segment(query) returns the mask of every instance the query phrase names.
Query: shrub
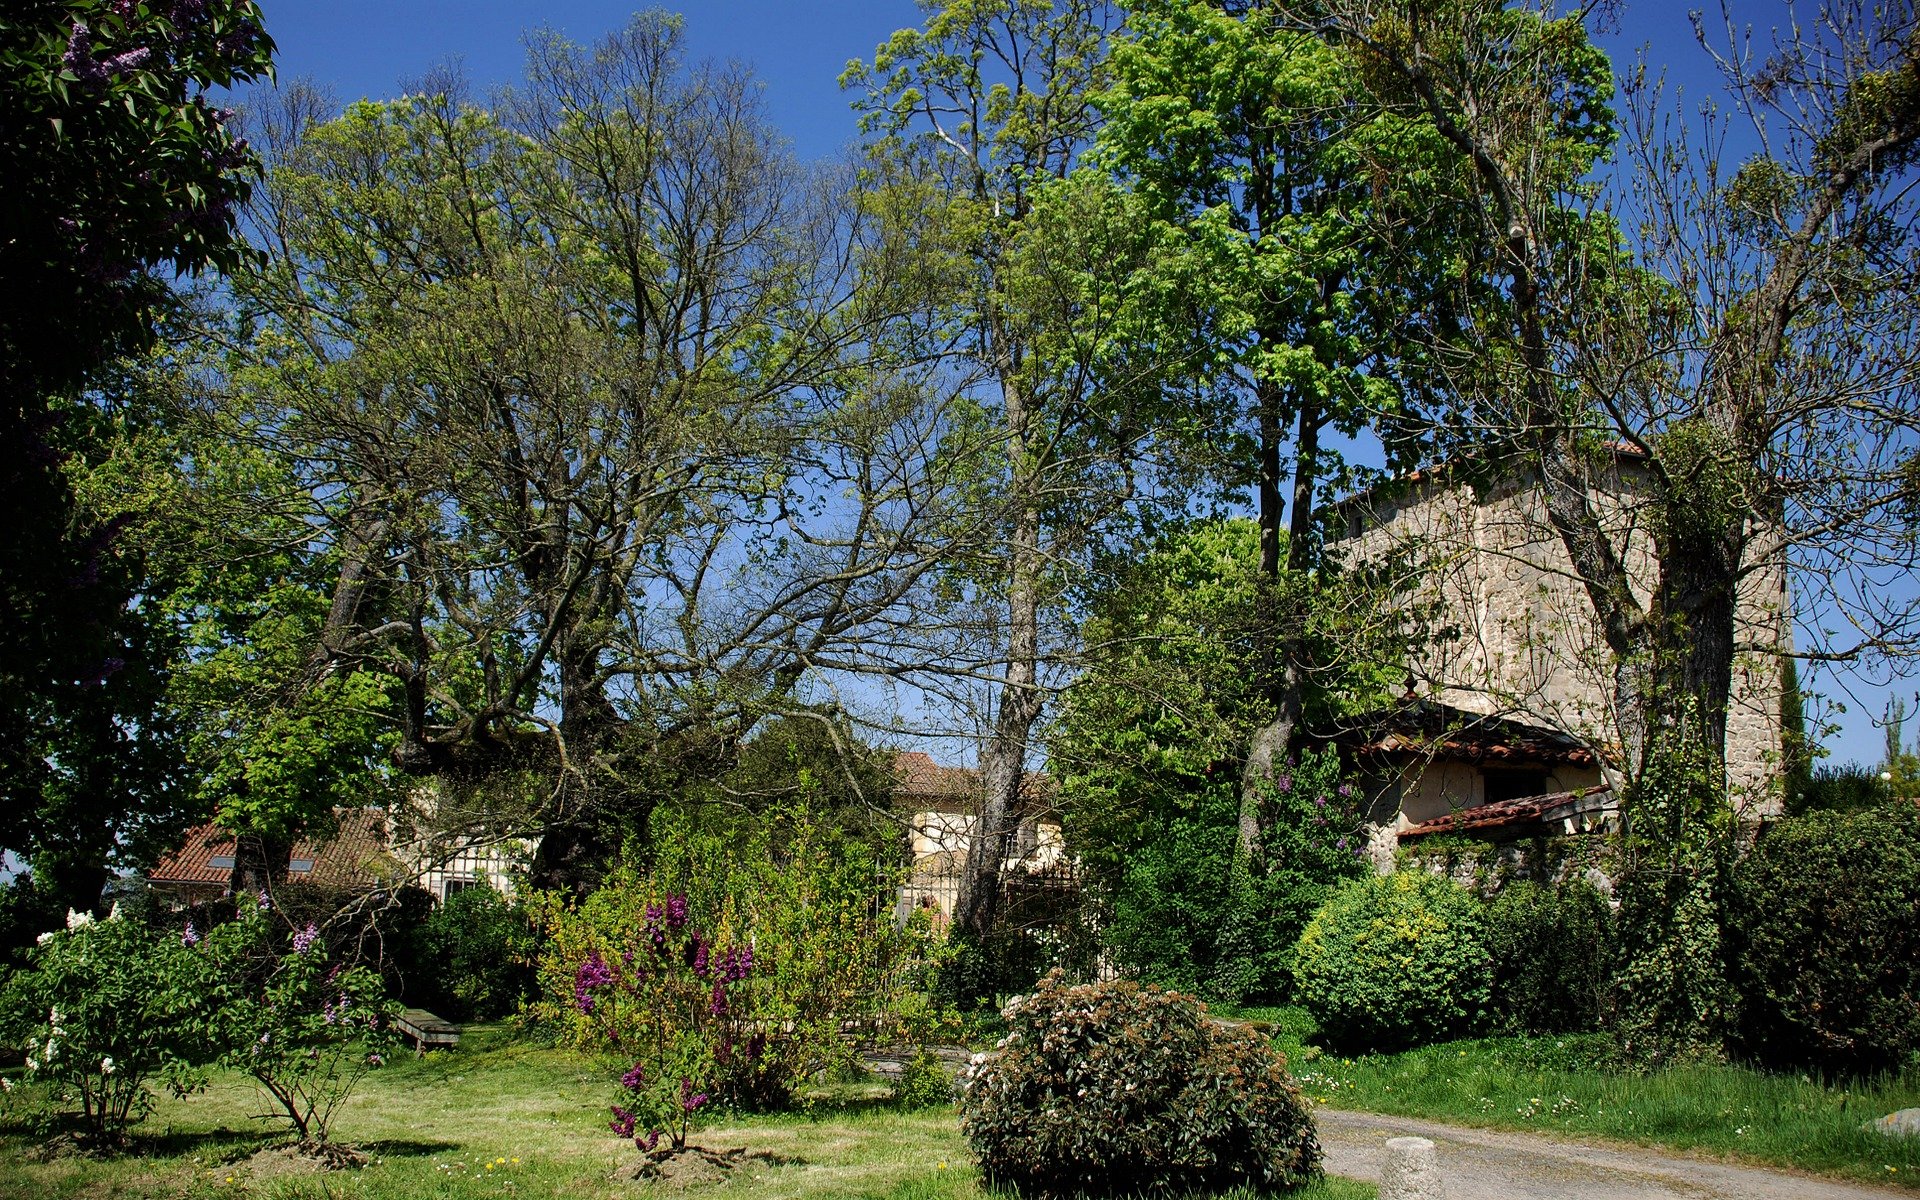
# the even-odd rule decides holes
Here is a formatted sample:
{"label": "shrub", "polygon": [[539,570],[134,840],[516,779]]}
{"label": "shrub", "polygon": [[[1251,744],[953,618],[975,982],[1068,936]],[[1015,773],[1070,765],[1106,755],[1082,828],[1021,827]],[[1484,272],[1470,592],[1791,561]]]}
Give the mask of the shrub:
{"label": "shrub", "polygon": [[1494,1021],[1503,1032],[1518,1034],[1553,1034],[1591,1031],[1600,1027],[1607,995],[1608,965],[1612,948],[1611,913],[1601,894],[1584,880],[1571,880],[1554,887],[1521,880],[1506,886],[1488,907],[1486,915],[1486,944],[1493,963],[1492,1008]]}
{"label": "shrub", "polygon": [[1115,959],[1144,979],[1234,1003],[1283,999],[1291,988],[1292,948],[1306,923],[1338,882],[1368,871],[1355,788],[1340,782],[1336,752],[1308,750],[1278,770],[1263,789],[1260,818],[1263,842],[1253,863],[1241,864],[1237,852],[1240,788],[1238,772],[1219,770],[1193,784],[1181,807],[1154,819],[1152,833],[1128,855],[1112,894],[1106,942]]}
{"label": "shrub", "polygon": [[427,915],[414,932],[412,961],[407,975],[409,1001],[454,1021],[485,1020],[508,1016],[533,992],[535,945],[531,921],[525,907],[488,887],[472,887],[457,893]]}
{"label": "shrub", "polygon": [[984,1170],[996,1182],[1043,1194],[1136,1192],[1249,1185],[1263,1189],[1298,1188],[1318,1174],[1320,1150],[1308,1109],[1278,1053],[1250,1030],[1213,1023],[1193,998],[1128,981],[1070,986],[1055,972],[1029,998],[1017,999],[1004,1011],[1011,1029],[993,1052],[976,1056],[964,1076],[961,1126]]}
{"label": "shrub", "polygon": [[216,1015],[215,1034],[225,1049],[222,1062],[253,1077],[306,1150],[327,1151],[334,1116],[368,1071],[383,1064],[397,1042],[391,1023],[395,1010],[377,973],[366,967],[342,963],[330,966],[326,941],[312,922],[290,934],[269,922],[264,913],[243,896],[236,921],[209,934],[212,957],[221,964],[223,998]]}
{"label": "shrub", "polygon": [[201,1068],[218,1054],[207,1038],[214,968],[195,948],[196,937],[153,930],[131,919],[96,921],[84,914],[70,913],[67,928],[41,935],[38,945],[27,953],[27,967],[13,976],[5,1000],[8,1041],[23,1046],[28,1077],[47,1082],[54,1103],[75,1105],[87,1135],[104,1143],[116,1142],[151,1108],[153,1083],[162,1081],[177,1095],[196,1089],[205,1080]]}
{"label": "shrub", "polygon": [[1296,946],[1295,967],[1300,997],[1334,1047],[1392,1051],[1474,1032],[1487,1017],[1492,977],[1481,903],[1454,881],[1421,871],[1402,871],[1386,876],[1370,876],[1347,883],[1314,915]]}
{"label": "shrub", "polygon": [[602,1057],[621,1086],[611,1125],[649,1151],[663,1134],[682,1147],[701,1107],[713,1102],[746,1109],[778,1108],[811,1075],[850,1068],[856,1059],[849,1031],[887,1040],[916,1040],[933,1017],[922,990],[929,929],[924,918],[901,927],[892,920],[890,879],[862,845],[825,835],[801,816],[780,822],[781,853],[775,856],[768,824],[723,838],[663,829],[654,862],[619,866],[600,889],[572,908],[550,893],[535,900],[535,916],[546,940],[540,959],[542,997],[534,1012],[557,1023],[567,1043]]}
{"label": "shrub", "polygon": [[1737,980],[1747,1009],[1744,1024],[1748,1051],[1781,1061],[1850,1072],[1900,1068],[1920,1052],[1920,856],[1920,813],[1910,803],[1850,814],[1817,812],[1785,820],[1767,831],[1735,871],[1731,913]]}

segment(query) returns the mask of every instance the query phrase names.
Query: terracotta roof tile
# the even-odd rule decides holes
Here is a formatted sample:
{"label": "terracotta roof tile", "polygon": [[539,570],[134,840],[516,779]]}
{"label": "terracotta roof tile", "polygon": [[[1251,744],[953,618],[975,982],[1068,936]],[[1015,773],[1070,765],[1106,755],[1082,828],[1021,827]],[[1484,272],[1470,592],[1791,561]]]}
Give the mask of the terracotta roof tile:
{"label": "terracotta roof tile", "polygon": [[1471,760],[1526,761],[1588,766],[1596,762],[1593,752],[1578,739],[1562,731],[1509,718],[1475,713],[1448,704],[1408,697],[1387,708],[1343,719],[1321,732],[1320,736],[1358,754],[1400,753]]}
{"label": "terracotta roof tile", "polygon": [[1591,798],[1611,792],[1609,785],[1601,784],[1589,788],[1500,801],[1465,809],[1416,825],[1398,834],[1401,841],[1415,840],[1429,835],[1493,830],[1537,823],[1553,810],[1565,807],[1574,812],[1590,812],[1604,807],[1604,802],[1583,803]]}
{"label": "terracotta roof tile", "polygon": [[[336,810],[337,830],[323,843],[304,838],[296,842],[289,853],[289,864],[311,862],[309,870],[289,872],[289,882],[306,882],[337,887],[372,887],[391,872],[385,813],[375,807]],[[234,835],[209,822],[188,831],[179,847],[161,857],[147,874],[150,882],[166,884],[227,884],[231,877],[231,861],[236,849]],[[224,858],[227,865],[215,865],[214,859]]]}

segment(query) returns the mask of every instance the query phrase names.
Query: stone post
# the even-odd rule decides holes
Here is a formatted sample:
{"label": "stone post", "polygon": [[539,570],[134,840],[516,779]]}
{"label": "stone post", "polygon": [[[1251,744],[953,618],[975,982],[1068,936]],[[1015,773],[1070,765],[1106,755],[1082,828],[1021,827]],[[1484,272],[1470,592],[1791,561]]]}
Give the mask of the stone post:
{"label": "stone post", "polygon": [[1386,1141],[1387,1159],[1381,1177],[1379,1200],[1444,1200],[1445,1192],[1439,1171],[1434,1143],[1428,1139],[1416,1137],[1398,1137]]}

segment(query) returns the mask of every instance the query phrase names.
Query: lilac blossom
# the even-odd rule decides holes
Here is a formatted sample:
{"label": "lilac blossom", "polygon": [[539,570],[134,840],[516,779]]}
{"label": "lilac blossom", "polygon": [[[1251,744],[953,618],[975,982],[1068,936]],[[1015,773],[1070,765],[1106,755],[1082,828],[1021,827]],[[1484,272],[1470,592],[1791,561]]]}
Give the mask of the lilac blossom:
{"label": "lilac blossom", "polygon": [[708,1094],[704,1092],[694,1092],[691,1080],[683,1076],[680,1081],[680,1102],[683,1112],[691,1113],[695,1111],[707,1102],[709,1098]]}
{"label": "lilac blossom", "polygon": [[645,1071],[644,1064],[637,1062],[620,1078],[621,1085],[628,1090],[637,1090],[643,1085],[645,1078]]}
{"label": "lilac blossom", "polygon": [[612,1105],[611,1109],[613,1116],[610,1126],[611,1131],[617,1136],[624,1138],[633,1136],[636,1125],[636,1119],[634,1115],[618,1105]]}
{"label": "lilac blossom", "polygon": [[610,985],[615,978],[598,951],[591,951],[576,970],[575,1002],[581,1012],[591,1014],[595,1009],[595,1002],[590,989]]}
{"label": "lilac blossom", "polygon": [[188,920],[181,935],[181,944],[185,947],[195,946],[201,939],[193,921]]}
{"label": "lilac blossom", "polygon": [[305,954],[319,938],[319,932],[315,923],[310,921],[302,931],[296,933],[292,941],[292,947],[295,954]]}
{"label": "lilac blossom", "polygon": [[667,898],[665,915],[668,928],[676,931],[685,926],[688,919],[688,904],[684,894],[675,894]]}

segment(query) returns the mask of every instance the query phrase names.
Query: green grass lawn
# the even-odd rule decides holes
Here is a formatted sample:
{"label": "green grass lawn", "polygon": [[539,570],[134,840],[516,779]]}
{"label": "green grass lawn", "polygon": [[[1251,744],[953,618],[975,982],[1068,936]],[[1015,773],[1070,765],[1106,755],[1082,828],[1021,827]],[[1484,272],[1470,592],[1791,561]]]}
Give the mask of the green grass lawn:
{"label": "green grass lawn", "polygon": [[1901,1108],[1920,1106],[1920,1074],[1864,1081],[1824,1082],[1812,1076],[1767,1073],[1739,1066],[1696,1066],[1644,1074],[1608,1068],[1604,1036],[1479,1039],[1432,1046],[1394,1055],[1342,1059],[1312,1046],[1312,1019],[1299,1008],[1223,1010],[1223,1014],[1265,1021],[1310,1097],[1335,1107],[1580,1138],[1600,1138],[1732,1157],[1856,1179],[1920,1188],[1920,1138],[1892,1139],[1861,1129],[1861,1123]]}
{"label": "green grass lawn", "polygon": [[[781,1160],[744,1167],[723,1183],[679,1190],[622,1178],[639,1160],[635,1150],[605,1129],[607,1082],[577,1057],[480,1030],[455,1050],[399,1061],[370,1074],[335,1125],[335,1136],[373,1156],[365,1169],[316,1175],[284,1174],[285,1160],[251,1161],[271,1137],[264,1123],[251,1118],[262,1109],[250,1080],[224,1075],[207,1093],[182,1101],[164,1100],[137,1132],[132,1153],[110,1158],[67,1156],[33,1162],[39,1139],[27,1118],[26,1088],[17,1091],[0,1127],[0,1200],[483,1200],[707,1194],[734,1200],[810,1197],[939,1200],[987,1197],[950,1109],[897,1110],[869,1101],[861,1088],[842,1088],[808,1115],[725,1120],[693,1139],[711,1148],[746,1147]],[[1372,1186],[1338,1179],[1293,1195],[1301,1200],[1370,1200]]]}

